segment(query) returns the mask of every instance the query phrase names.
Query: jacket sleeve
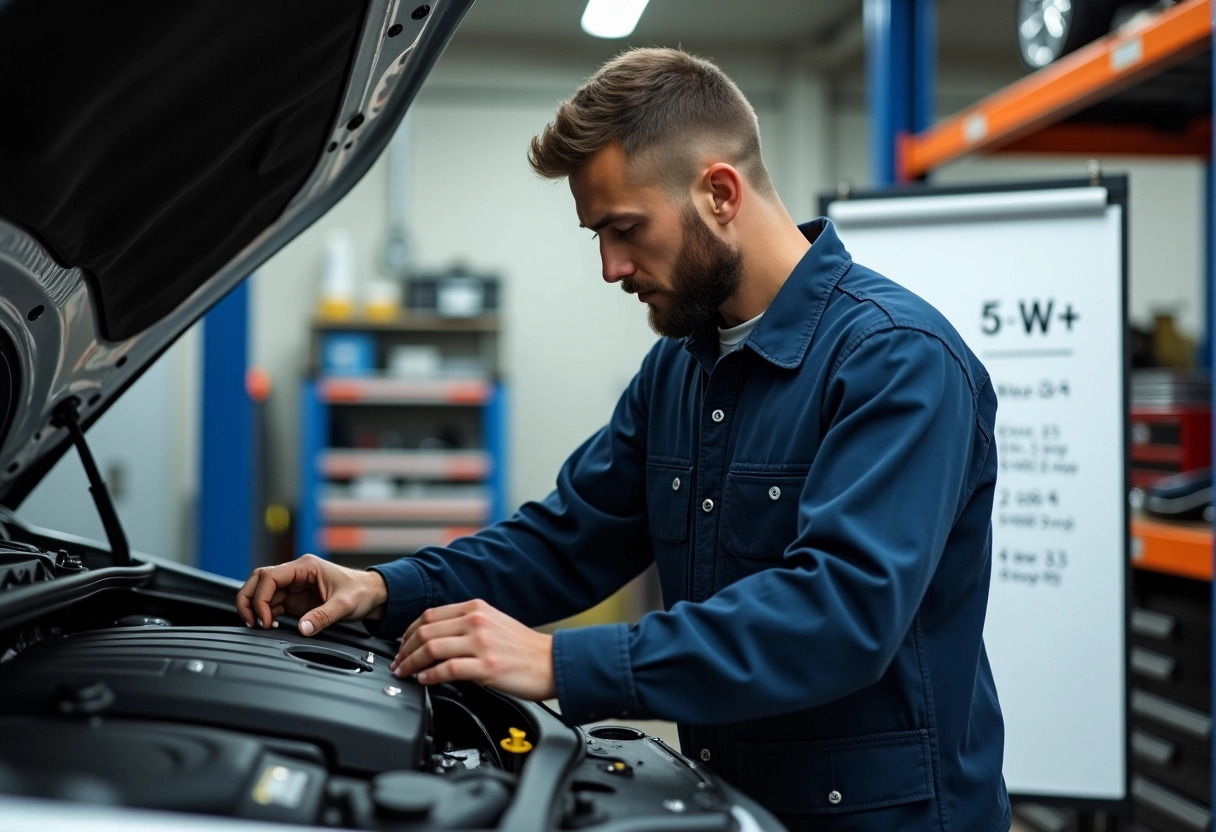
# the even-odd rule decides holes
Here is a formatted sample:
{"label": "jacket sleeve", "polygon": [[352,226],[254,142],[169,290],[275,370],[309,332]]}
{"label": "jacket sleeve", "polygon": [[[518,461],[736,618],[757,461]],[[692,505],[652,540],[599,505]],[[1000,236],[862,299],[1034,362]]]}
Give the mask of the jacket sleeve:
{"label": "jacket sleeve", "polygon": [[542,500],[524,504],[512,517],[443,547],[432,547],[373,569],[381,573],[388,587],[388,611],[376,634],[389,637],[400,635],[417,616],[430,607],[480,598],[529,626],[550,622],[584,610],[606,598],[647,567],[653,558],[647,533],[644,486],[646,431],[645,375],[652,360],[649,356],[618,402],[610,423],[581,445],[560,468],[555,490]]}
{"label": "jacket sleeve", "polygon": [[972,492],[983,462],[973,444],[978,428],[974,391],[955,356],[935,336],[919,331],[892,329],[874,333],[840,353],[819,412],[825,434],[800,495],[797,535],[772,568],[744,577],[700,603],[677,603],[669,611],[647,614],[633,627],[621,624],[558,631],[554,644],[555,674],[563,719],[573,724],[614,716],[657,717],[700,725],[779,714],[829,702],[880,679],[909,629],[936,568],[950,531]]}

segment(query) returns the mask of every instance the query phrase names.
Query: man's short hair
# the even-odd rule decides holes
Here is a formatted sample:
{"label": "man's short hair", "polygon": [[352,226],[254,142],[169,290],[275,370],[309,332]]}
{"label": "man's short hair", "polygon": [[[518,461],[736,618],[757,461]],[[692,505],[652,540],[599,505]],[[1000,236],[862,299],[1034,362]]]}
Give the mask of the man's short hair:
{"label": "man's short hair", "polygon": [[538,175],[552,179],[568,177],[604,146],[619,140],[629,161],[640,163],[639,173],[677,191],[688,185],[703,154],[714,154],[738,168],[757,190],[770,195],[775,192],[761,158],[759,129],[755,112],[738,87],[712,62],[673,48],[644,48],[627,51],[606,63],[567,100],[560,104],[553,121],[530,143],[529,162]]}

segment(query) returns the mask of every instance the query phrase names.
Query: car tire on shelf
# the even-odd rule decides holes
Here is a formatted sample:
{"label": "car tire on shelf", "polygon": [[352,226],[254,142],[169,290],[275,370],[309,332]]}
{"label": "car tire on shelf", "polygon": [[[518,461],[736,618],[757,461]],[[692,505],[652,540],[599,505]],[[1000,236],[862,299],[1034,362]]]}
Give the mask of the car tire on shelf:
{"label": "car tire on shelf", "polygon": [[1118,5],[1118,0],[1017,0],[1017,36],[1020,58],[1031,69],[1042,68],[1062,56],[1100,37],[1109,31]]}

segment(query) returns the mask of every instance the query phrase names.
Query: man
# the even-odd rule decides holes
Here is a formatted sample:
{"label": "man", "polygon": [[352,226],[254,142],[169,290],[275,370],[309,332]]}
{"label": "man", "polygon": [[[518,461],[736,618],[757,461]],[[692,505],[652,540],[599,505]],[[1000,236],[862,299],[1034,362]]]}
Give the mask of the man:
{"label": "man", "polygon": [[[982,639],[990,571],[990,519],[997,464],[992,439],[995,397],[986,372],[950,325],[924,301],[852,261],[826,219],[796,227],[778,199],[761,159],[756,116],[736,86],[712,64],[673,49],[627,51],[600,69],[531,144],[530,163],[544,178],[568,177],[580,224],[598,235],[604,278],[647,303],[651,326],[662,335],[621,397],[610,423],[566,460],[552,494],[475,535],[360,573],[311,557],[255,572],[237,596],[244,621],[270,627],[273,614],[299,615],[306,636],[341,618],[365,618],[380,635],[404,635],[392,669],[428,685],[464,678],[536,701],[556,696],[570,724],[613,717],[659,717],[678,721],[683,750],[760,800],[794,830],[1008,830],[1010,809],[1001,773],[1003,726]],[[654,561],[667,607],[632,626],[617,624],[539,634],[526,626],[565,617],[606,597]]]}

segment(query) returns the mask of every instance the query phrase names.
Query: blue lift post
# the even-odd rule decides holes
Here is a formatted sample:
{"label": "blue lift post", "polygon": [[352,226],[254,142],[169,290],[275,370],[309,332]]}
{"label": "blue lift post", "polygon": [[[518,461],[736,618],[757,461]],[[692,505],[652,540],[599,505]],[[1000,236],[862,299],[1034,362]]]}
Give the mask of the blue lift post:
{"label": "blue lift post", "polygon": [[879,187],[894,186],[898,181],[897,151],[900,135],[918,132],[929,126],[934,117],[934,85],[936,70],[936,33],[935,0],[864,0],[864,14],[872,185]]}
{"label": "blue lift post", "polygon": [[200,444],[200,482],[198,520],[198,566],[203,570],[242,580],[248,576],[253,565],[255,480],[257,468],[254,456],[254,427],[253,404],[246,389],[246,374],[249,363],[249,279],[240,284],[203,318],[202,434]]}

